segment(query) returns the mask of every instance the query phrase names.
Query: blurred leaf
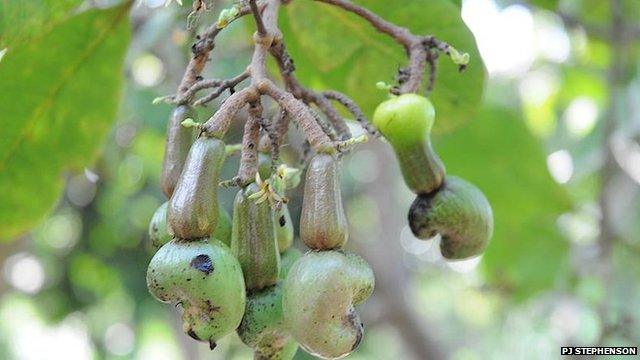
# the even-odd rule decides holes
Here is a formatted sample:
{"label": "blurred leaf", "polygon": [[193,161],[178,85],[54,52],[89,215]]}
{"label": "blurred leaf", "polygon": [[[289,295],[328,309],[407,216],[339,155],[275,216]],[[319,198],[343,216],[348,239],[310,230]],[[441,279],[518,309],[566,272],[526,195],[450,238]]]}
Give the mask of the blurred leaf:
{"label": "blurred leaf", "polygon": [[556,226],[557,217],[571,208],[569,198],[562,188],[551,179],[540,144],[528,133],[524,124],[517,114],[502,108],[485,108],[470,125],[436,140],[435,148],[448,166],[447,173],[461,176],[476,184],[487,196],[493,206],[495,222],[495,233],[483,260],[488,280],[493,285],[514,293],[518,299],[551,287],[566,269],[568,254],[568,244],[561,236]]}
{"label": "blurred leaf", "polygon": [[3,120],[0,142],[0,225],[0,238],[11,238],[31,227],[52,208],[62,189],[61,172],[67,168],[85,166],[94,159],[110,128],[117,109],[122,81],[122,63],[129,40],[128,4],[105,10],[89,10],[57,23],[40,36],[10,48],[0,63],[0,110]]}
{"label": "blurred leaf", "polygon": [[96,256],[89,253],[80,253],[72,257],[69,261],[69,275],[71,284],[78,295],[84,294],[85,300],[94,299],[100,299],[110,294],[121,290],[121,283],[117,269],[110,266]]}
{"label": "blurred leaf", "polygon": [[[334,88],[350,95],[362,106],[366,113],[371,114],[377,105],[386,98],[386,94],[375,87],[377,81],[393,82],[398,69],[406,65],[407,61],[403,48],[387,37],[378,33],[367,23],[356,16],[334,7],[309,1],[292,2],[287,8],[282,24],[289,49],[297,65],[297,73],[305,84],[319,89]],[[471,55],[471,63],[465,72],[460,74],[451,60],[443,55],[439,61],[438,83],[431,97],[437,109],[439,121],[435,131],[452,129],[472,118],[481,100],[485,77],[485,70],[473,37],[460,17],[460,8],[449,0],[414,0],[408,1],[360,0],[354,2],[362,4],[386,19],[408,27],[416,34],[432,34]]]}
{"label": "blurred leaf", "polygon": [[[612,2],[606,1],[578,0],[571,1],[563,2],[563,10],[568,13],[575,14],[580,20],[586,24],[592,25],[596,24],[609,25],[612,17]],[[627,14],[632,20],[640,11],[640,3],[636,0],[621,0],[621,6],[624,14]]]}
{"label": "blurred leaf", "polygon": [[576,98],[581,97],[586,97],[592,99],[601,107],[606,105],[608,97],[608,91],[606,82],[601,75],[576,67],[566,67],[563,72],[564,76],[562,91],[558,93],[559,99],[559,106],[564,107]]}
{"label": "blurred leaf", "polygon": [[23,42],[30,38],[47,33],[60,22],[65,21],[65,17],[69,17],[71,11],[84,1],[82,0],[31,0],[27,1],[19,0],[0,1],[0,47],[10,47],[19,42]]}
{"label": "blurred leaf", "polygon": [[548,10],[553,11],[557,9],[558,5],[558,0],[533,0],[529,2],[538,7]]}

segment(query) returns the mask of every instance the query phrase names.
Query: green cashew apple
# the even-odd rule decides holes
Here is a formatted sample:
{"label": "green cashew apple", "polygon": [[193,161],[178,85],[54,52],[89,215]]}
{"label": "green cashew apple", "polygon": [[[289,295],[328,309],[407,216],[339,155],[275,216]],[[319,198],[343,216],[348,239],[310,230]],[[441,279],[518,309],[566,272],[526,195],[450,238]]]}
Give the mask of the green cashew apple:
{"label": "green cashew apple", "polygon": [[482,254],[486,248],[493,234],[493,214],[490,204],[482,192],[476,187],[463,179],[449,175],[440,190],[431,194],[417,196],[410,209],[408,218],[410,227],[415,236],[422,239],[429,239],[437,234],[441,235],[440,248],[443,256],[448,259],[455,260],[465,259]]}
{"label": "green cashew apple", "polygon": [[238,259],[242,267],[247,290],[258,290],[273,285],[277,282],[280,269],[280,257],[274,231],[273,218],[270,205],[267,201],[258,203],[249,197],[259,191],[258,185],[252,183],[237,193],[234,203],[231,248],[233,253]]}
{"label": "green cashew apple", "polygon": [[169,202],[168,213],[168,220],[170,231],[177,237],[183,239],[193,239],[207,237],[213,234],[217,226],[219,212],[217,194],[220,173],[225,157],[225,143],[221,140],[204,136],[197,139],[192,145],[181,176]]}
{"label": "green cashew apple", "polygon": [[227,246],[216,240],[205,239],[191,241],[175,239],[161,247],[152,259],[147,270],[147,285],[151,294],[160,302],[181,304],[183,308],[183,330],[192,338],[209,343],[211,348],[215,347],[215,343],[224,336],[234,331],[240,324],[245,310],[246,298],[245,286],[240,265]]}
{"label": "green cashew apple", "polygon": [[272,166],[271,156],[267,153],[263,152],[259,152],[258,157],[258,172],[261,178],[261,179],[265,180],[269,178],[271,175],[271,164]]}
{"label": "green cashew apple", "polygon": [[[149,225],[149,236],[154,247],[159,248],[174,238],[169,232],[167,226],[167,212],[168,202],[164,202],[155,212]],[[228,213],[221,206],[219,209],[219,221],[215,231],[212,237],[217,240],[219,240],[226,245],[230,245],[231,231],[231,219]]]}
{"label": "green cashew apple", "polygon": [[278,245],[279,252],[282,253],[291,247],[293,243],[294,239],[294,228],[290,213],[287,204],[282,203],[281,206],[276,208],[272,210],[274,219],[273,220],[276,240]]}
{"label": "green cashew apple", "polygon": [[224,243],[225,245],[230,246],[231,240],[232,225],[232,221],[231,217],[227,211],[223,208],[219,207],[218,221],[215,232],[213,233],[212,237]]}
{"label": "green cashew apple", "polygon": [[244,317],[237,331],[240,338],[244,343],[255,351],[255,357],[259,359],[280,360],[288,360],[292,359],[298,348],[297,344],[289,334],[284,327],[283,321],[282,298],[282,283],[278,282],[277,284],[259,291],[253,292],[248,295]]}
{"label": "green cashew apple", "polygon": [[[279,250],[281,253],[288,249],[293,244],[294,236],[294,229],[287,203],[284,203],[272,210],[274,218],[274,226]],[[258,156],[259,162],[259,174],[262,179],[267,179],[271,177],[272,170],[271,167],[271,157],[268,153],[260,152]],[[283,197],[285,189],[292,187],[296,187],[298,184],[295,179],[279,179],[279,182],[276,187],[279,194]]]}
{"label": "green cashew apple", "polygon": [[153,247],[158,248],[170,241],[172,239],[172,235],[168,232],[167,225],[167,210],[168,202],[165,202],[157,209],[152,218],[150,222],[148,231]]}
{"label": "green cashew apple", "polygon": [[319,153],[313,157],[309,164],[307,171],[300,222],[300,237],[305,244],[312,249],[319,250],[328,250],[342,248],[348,239],[348,223],[343,209],[340,184],[341,176],[340,161],[334,156],[330,154]]}
{"label": "green cashew apple", "polygon": [[194,139],[194,129],[182,126],[182,122],[188,118],[195,119],[197,115],[195,111],[191,106],[185,105],[180,105],[174,109],[168,122],[167,127],[167,134],[163,164],[160,183],[162,189],[167,198],[171,197],[180,177],[186,159]]}
{"label": "green cashew apple", "polygon": [[282,279],[286,279],[289,271],[293,265],[302,255],[301,251],[295,248],[291,247],[290,248],[281,253],[281,266],[279,278]]}
{"label": "green cashew apple", "polygon": [[347,355],[356,349],[362,339],[364,328],[354,307],[363,302],[372,294],[375,282],[373,271],[363,259],[354,254],[341,251],[313,251],[306,254],[295,263],[290,270],[284,285],[283,306],[285,325],[296,341],[308,352],[316,356],[327,359],[336,359]]}
{"label": "green cashew apple", "polygon": [[374,114],[373,123],[389,142],[392,146],[398,160],[405,183],[415,194],[429,194],[440,187],[445,177],[445,169],[443,163],[433,149],[431,143],[430,134],[435,118],[435,111],[430,101],[425,97],[415,94],[405,94],[393,98],[380,104]]}

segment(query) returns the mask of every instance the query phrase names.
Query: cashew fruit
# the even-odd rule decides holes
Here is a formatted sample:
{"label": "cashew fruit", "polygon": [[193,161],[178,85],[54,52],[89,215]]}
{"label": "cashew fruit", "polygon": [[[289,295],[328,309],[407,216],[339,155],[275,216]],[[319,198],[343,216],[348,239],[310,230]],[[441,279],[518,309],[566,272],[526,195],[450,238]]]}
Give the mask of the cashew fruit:
{"label": "cashew fruit", "polygon": [[415,194],[425,194],[430,193],[440,187],[445,177],[445,169],[443,163],[433,149],[431,144],[430,135],[435,117],[435,111],[430,101],[425,97],[415,94],[404,94],[381,103],[374,113],[373,123],[389,142],[393,148],[399,163],[406,184]]}
{"label": "cashew fruit", "polygon": [[437,234],[441,235],[440,249],[445,258],[453,260],[465,259],[479,255],[486,249],[493,232],[493,215],[491,207],[485,196],[477,187],[458,177],[448,176],[440,190],[431,194],[417,196],[410,209],[408,218],[410,227],[415,236],[422,239],[429,239]]}
{"label": "cashew fruit", "polygon": [[342,248],[348,239],[348,225],[342,203],[340,183],[341,177],[340,161],[334,155],[319,153],[312,158],[307,169],[300,223],[300,237],[305,244],[312,249],[321,250],[328,250]]}
{"label": "cashew fruit", "polygon": [[195,111],[191,106],[185,105],[180,105],[173,110],[167,125],[167,134],[163,164],[161,175],[160,184],[163,191],[167,198],[171,197],[178,182],[191,146],[194,140],[194,129],[182,126],[182,122],[189,118],[196,119],[197,115]]}
{"label": "cashew fruit", "polygon": [[341,251],[313,251],[306,254],[294,263],[284,283],[283,308],[285,325],[298,343],[308,352],[316,356],[327,359],[336,359],[347,355],[356,349],[362,339],[364,328],[354,307],[363,302],[372,294],[375,281],[373,271],[363,259],[352,253]]}
{"label": "cashew fruit", "polygon": [[259,191],[258,185],[252,183],[237,193],[234,203],[231,249],[233,253],[238,259],[242,267],[247,290],[256,290],[273,285],[277,282],[280,266],[280,257],[275,236],[271,207],[267,201],[259,203],[249,197]]}
{"label": "cashew fruit", "polygon": [[181,176],[174,192],[169,202],[168,211],[168,220],[171,232],[177,237],[183,239],[192,239],[210,236],[216,229],[219,214],[217,192],[221,167],[225,157],[225,143],[217,138],[200,137],[192,145]]}
{"label": "cashew fruit", "polygon": [[213,233],[212,237],[224,243],[225,245],[230,246],[231,240],[232,225],[232,221],[231,217],[227,211],[223,208],[219,207],[218,221],[215,232]]}
{"label": "cashew fruit", "polygon": [[160,302],[182,304],[183,331],[196,340],[208,342],[212,348],[219,339],[235,330],[241,322],[245,310],[246,298],[245,286],[240,265],[227,246],[216,240],[205,239],[191,241],[175,239],[161,247],[152,259],[147,270],[147,285],[151,294]]}
{"label": "cashew fruit", "polygon": [[[154,247],[159,248],[174,238],[169,232],[167,226],[167,212],[168,202],[164,202],[155,212],[149,225],[149,236]],[[219,210],[218,224],[212,237],[228,246],[230,244],[231,232],[231,219],[228,213],[224,209],[220,207]]]}
{"label": "cashew fruit", "polygon": [[295,248],[291,247],[290,248],[281,253],[281,265],[279,277],[281,279],[286,279],[290,269],[293,265],[302,255],[301,251]]}
{"label": "cashew fruit", "polygon": [[172,239],[172,235],[168,232],[167,225],[167,212],[168,202],[165,202],[156,210],[150,222],[148,231],[151,242],[153,247],[158,248],[170,241]]}
{"label": "cashew fruit", "polygon": [[248,295],[244,317],[237,331],[240,338],[246,345],[254,349],[255,357],[259,359],[280,360],[288,360],[292,359],[298,348],[297,344],[289,334],[284,327],[283,319],[282,300],[282,283],[278,282],[277,284],[259,291],[252,292]]}
{"label": "cashew fruit", "polygon": [[290,213],[287,204],[281,204],[281,206],[276,208],[272,210],[274,219],[273,220],[275,232],[275,236],[277,241],[279,252],[282,253],[291,247],[293,243],[294,239],[294,228]]}
{"label": "cashew fruit", "polygon": [[260,152],[259,151],[258,158],[258,172],[262,180],[268,179],[271,175],[271,166],[272,164],[271,157],[268,153]]}

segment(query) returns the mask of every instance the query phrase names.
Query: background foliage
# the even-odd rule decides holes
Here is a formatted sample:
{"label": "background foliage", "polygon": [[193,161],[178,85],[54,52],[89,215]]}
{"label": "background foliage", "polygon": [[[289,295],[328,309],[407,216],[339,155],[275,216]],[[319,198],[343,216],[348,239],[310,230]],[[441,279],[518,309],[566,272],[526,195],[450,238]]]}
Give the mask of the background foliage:
{"label": "background foliage", "polygon": [[[431,33],[470,53],[473,62],[463,75],[445,58],[440,59],[440,77],[432,95],[438,114],[435,147],[447,165],[448,172],[471,180],[484,191],[495,209],[496,235],[482,260],[446,264],[438,253],[436,243],[415,240],[406,226],[405,214],[413,197],[404,187],[388,145],[374,140],[346,159],[343,185],[352,234],[350,246],[370,261],[379,281],[375,294],[362,310],[368,331],[362,346],[351,358],[372,359],[447,357],[457,359],[558,357],[559,345],[636,345],[640,335],[640,239],[638,232],[639,149],[638,56],[638,2],[630,0],[592,2],[538,0],[525,4],[504,0],[412,0],[402,1],[356,1],[418,33]],[[168,106],[151,106],[152,98],[174,92],[188,59],[190,36],[183,28],[190,3],[161,7],[163,1],[0,1],[0,232],[3,275],[0,285],[0,358],[203,358],[250,359],[250,353],[231,335],[213,353],[182,335],[174,310],[151,299],[143,279],[151,253],[146,233],[147,221],[163,200],[158,184]],[[385,96],[373,86],[380,80],[390,82],[403,60],[402,50],[354,17],[311,1],[297,0],[283,10],[282,28],[302,82],[319,89],[336,88],[352,95],[370,113]],[[249,61],[252,23],[241,21],[224,30],[218,41],[207,77],[228,77],[243,70]],[[630,33],[619,43],[612,32],[616,2],[621,4],[623,21]],[[238,120],[227,142],[239,142],[242,124]],[[222,191],[221,204],[230,209],[234,190]],[[224,178],[234,176],[237,158],[225,164]],[[300,210],[300,192],[291,194],[293,214]],[[203,17],[202,25],[214,19],[219,8]],[[203,119],[210,117],[215,106],[200,110]]]}

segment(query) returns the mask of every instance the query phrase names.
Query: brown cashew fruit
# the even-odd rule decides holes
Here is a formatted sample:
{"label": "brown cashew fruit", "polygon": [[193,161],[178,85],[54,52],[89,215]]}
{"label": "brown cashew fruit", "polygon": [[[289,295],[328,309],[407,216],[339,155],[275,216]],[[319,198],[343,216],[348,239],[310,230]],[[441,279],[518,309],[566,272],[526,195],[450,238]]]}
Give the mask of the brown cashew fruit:
{"label": "brown cashew fruit", "polygon": [[167,134],[164,157],[160,182],[160,186],[167,198],[171,197],[178,182],[191,146],[194,140],[194,128],[181,126],[183,121],[189,118],[196,120],[197,116],[195,111],[191,106],[185,105],[180,105],[173,110],[167,125]]}
{"label": "brown cashew fruit", "polygon": [[181,176],[173,195],[169,201],[168,214],[169,231],[173,233],[175,237],[182,239],[191,239],[207,237],[211,235],[217,227],[219,213],[217,196],[220,171],[225,158],[225,145],[223,141],[215,138],[200,137],[193,144],[188,156]]}
{"label": "brown cashew fruit", "polygon": [[493,234],[493,215],[491,207],[485,196],[478,188],[466,181],[456,176],[448,176],[441,188],[437,191],[427,195],[418,195],[411,206],[408,216],[409,224],[415,236],[422,239],[429,239],[437,234],[441,235],[440,249],[445,258],[453,260],[459,260],[477,256],[484,252]]}
{"label": "brown cashew fruit", "polygon": [[312,249],[319,250],[328,250],[342,248],[348,239],[348,223],[343,208],[340,184],[341,176],[340,161],[334,156],[330,154],[319,153],[312,158],[307,169],[302,209],[300,221],[300,237],[305,244]]}
{"label": "brown cashew fruit", "polygon": [[231,248],[233,253],[238,259],[242,267],[247,290],[258,290],[273,285],[277,282],[280,269],[280,256],[275,236],[271,207],[267,201],[258,203],[249,197],[259,191],[258,185],[252,183],[237,193],[234,203]]}

